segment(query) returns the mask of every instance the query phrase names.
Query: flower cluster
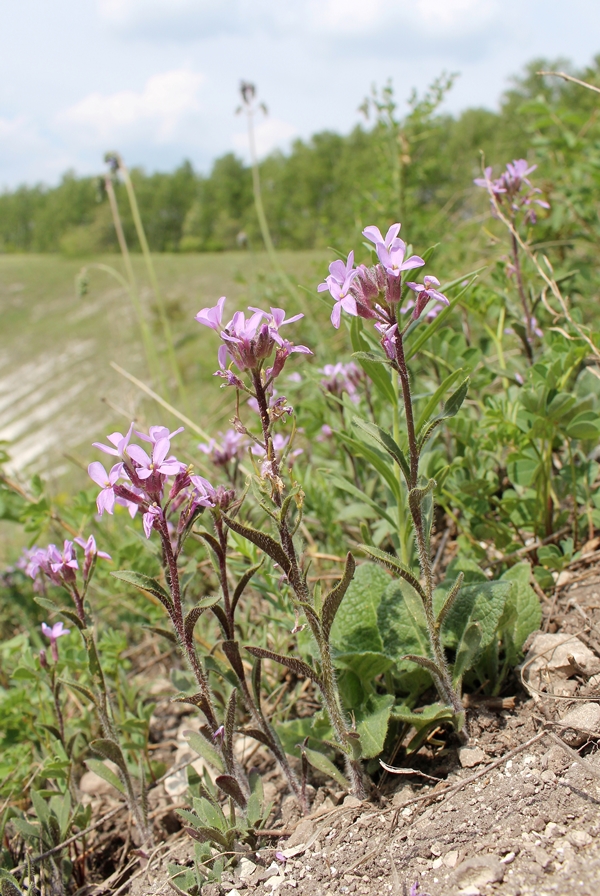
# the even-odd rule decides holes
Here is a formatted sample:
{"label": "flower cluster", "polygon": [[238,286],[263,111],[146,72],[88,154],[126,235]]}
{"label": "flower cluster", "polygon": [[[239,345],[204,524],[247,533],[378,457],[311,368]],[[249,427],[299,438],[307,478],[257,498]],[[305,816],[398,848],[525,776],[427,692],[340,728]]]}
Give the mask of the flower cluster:
{"label": "flower cluster", "polygon": [[250,440],[243,434],[233,429],[229,429],[224,433],[219,430],[218,434],[220,441],[211,438],[208,443],[200,443],[198,446],[199,450],[208,455],[215,466],[225,467],[232,462],[242,458],[250,444]]}
{"label": "flower cluster", "polygon": [[87,582],[97,558],[111,560],[110,554],[102,551],[98,551],[94,537],[90,535],[86,542],[83,538],[75,538],[74,541],[64,540],[62,552],[55,544],[50,544],[46,549],[36,548],[28,552],[25,561],[24,571],[35,581],[40,572],[52,581],[56,585],[68,587],[76,582],[76,573],[79,569],[79,564],[75,553],[74,542],[83,547],[84,551],[84,558],[83,579]]}
{"label": "flower cluster", "polygon": [[271,308],[270,313],[254,307],[247,308],[252,313],[247,320],[244,312],[237,311],[227,324],[223,324],[223,314],[226,298],[222,296],[215,307],[202,309],[194,318],[200,323],[218,332],[222,340],[218,353],[219,370],[214,374],[224,378],[228,384],[243,389],[243,382],[227,367],[232,361],[241,372],[262,369],[265,361],[275,352],[273,366],[266,371],[267,379],[273,379],[281,373],[288,357],[293,353],[312,354],[311,350],[302,345],[296,345],[281,336],[279,331],[282,326],[295,322],[303,317],[302,313],[286,319],[284,310],[279,308]]}
{"label": "flower cluster", "polygon": [[[191,476],[189,468],[170,454],[171,439],[182,431],[182,427],[172,432],[162,426],[151,426],[147,434],[135,431],[136,436],[151,446],[150,453],[138,445],[129,443],[134,429],[132,423],[126,435],[116,432],[107,437],[111,444],[93,443],[104,453],[120,458],[108,473],[99,461],[92,462],[88,468],[89,476],[102,488],[96,501],[99,514],[114,512],[115,503],[127,507],[132,517],[140,510],[145,534],[148,539],[154,528],[162,528],[166,531],[166,511],[180,508],[185,505],[180,518],[180,524],[193,518],[195,511],[202,507],[214,507],[217,502],[217,493],[211,484],[200,476]],[[173,481],[165,502],[166,483],[171,477]]]}
{"label": "flower cluster", "polygon": [[[508,206],[513,214],[525,210],[525,222],[532,224],[536,224],[537,218],[533,205],[537,205],[548,210],[551,206],[545,200],[534,198],[543,192],[532,185],[527,176],[537,169],[537,165],[529,166],[525,159],[520,159],[507,163],[505,171],[496,180],[492,180],[492,166],[484,168],[484,177],[474,179],[475,184],[486,189],[490,195],[498,204]],[[492,210],[495,204],[492,200]]]}
{"label": "flower cluster", "polygon": [[[403,284],[402,273],[424,266],[425,261],[417,255],[407,256],[407,245],[399,236],[401,225],[397,223],[390,227],[384,237],[376,226],[368,226],[363,231],[363,235],[374,244],[378,263],[369,268],[363,264],[354,269],[354,253],[350,251],[346,263],[338,259],[329,265],[329,275],[317,288],[319,292],[329,291],[335,302],[331,315],[331,321],[334,327],[339,328],[342,310],[351,315],[374,321],[376,329],[381,333],[382,346],[390,358],[395,358],[394,342],[398,328],[398,311],[402,298]],[[400,314],[412,310],[411,320],[419,319],[431,301],[435,303],[425,317],[429,320],[438,313],[441,305],[449,305],[448,298],[436,289],[440,284],[436,277],[426,276],[423,284],[411,281],[404,284],[416,294],[400,310]]]}
{"label": "flower cluster", "polygon": [[359,399],[359,394],[358,387],[364,380],[364,373],[353,361],[347,364],[339,363],[326,365],[319,371],[324,375],[321,381],[321,386],[328,392],[340,398],[345,391],[354,403],[358,403]]}

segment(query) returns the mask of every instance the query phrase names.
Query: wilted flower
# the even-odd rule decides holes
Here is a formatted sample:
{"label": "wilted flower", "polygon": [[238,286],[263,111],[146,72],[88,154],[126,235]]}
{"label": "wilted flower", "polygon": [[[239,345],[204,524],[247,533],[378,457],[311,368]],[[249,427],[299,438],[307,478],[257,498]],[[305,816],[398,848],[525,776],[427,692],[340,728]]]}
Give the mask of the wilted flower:
{"label": "wilted flower", "polygon": [[74,541],[84,549],[84,566],[83,575],[84,581],[87,581],[97,558],[112,560],[111,556],[107,553],[103,551],[98,551],[94,536],[90,535],[86,542],[83,538],[75,538]]}
{"label": "wilted flower", "polygon": [[[403,313],[412,308],[414,309],[412,315],[413,319],[418,319],[429,302],[434,299],[437,304],[449,305],[449,301],[446,296],[441,293],[436,289],[440,284],[437,278],[425,275],[423,284],[419,284],[414,282],[407,282],[407,286],[416,293],[416,300],[410,299],[406,305],[401,309]],[[439,307],[432,316],[435,317],[439,311]],[[428,311],[428,318],[430,314]]]}

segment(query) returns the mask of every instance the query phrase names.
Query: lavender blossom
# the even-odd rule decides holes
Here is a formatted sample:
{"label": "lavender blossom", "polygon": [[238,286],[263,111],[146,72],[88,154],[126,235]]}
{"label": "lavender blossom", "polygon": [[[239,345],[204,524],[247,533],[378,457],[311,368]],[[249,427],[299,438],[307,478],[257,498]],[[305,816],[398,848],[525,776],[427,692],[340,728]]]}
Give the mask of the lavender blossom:
{"label": "lavender blossom", "polygon": [[144,531],[147,539],[149,539],[152,531],[155,526],[163,517],[163,513],[159,505],[155,503],[150,505],[143,515],[142,519]]}
{"label": "lavender blossom", "polygon": [[151,459],[141,446],[133,445],[129,447],[129,455],[136,464],[135,473],[140,480],[146,480],[153,476],[165,476],[176,475],[186,468],[174,457],[166,457],[170,450],[170,440],[166,438],[160,438],[153,445]]}
{"label": "lavender blossom", "polygon": [[264,361],[279,347],[276,359],[277,370],[272,367],[273,376],[278,375],[290,353],[297,352],[313,354],[306,346],[297,346],[281,337],[279,328],[302,318],[302,313],[286,319],[284,310],[279,308],[271,308],[269,313],[257,308],[249,307],[253,313],[247,320],[244,312],[237,311],[227,325],[222,325],[223,304],[225,300],[223,296],[216,307],[204,309],[195,316],[197,321],[219,332],[223,343],[218,350],[218,359],[220,370],[214,374],[224,377],[229,384],[243,389],[243,383],[227,369],[228,362],[232,361],[240,371],[260,369]]}
{"label": "lavender blossom", "polygon": [[121,458],[122,460],[126,460],[126,454],[128,446],[133,430],[134,423],[132,422],[125,436],[119,432],[115,432],[107,436],[108,441],[115,447],[108,446],[101,443],[93,443],[93,446],[98,448],[105,453]]}
{"label": "lavender blossom", "polygon": [[361,369],[353,362],[347,364],[343,364],[339,363],[326,365],[319,371],[325,375],[321,380],[321,386],[330,393],[339,397],[346,391],[353,403],[358,403],[360,399],[357,387],[363,379],[363,374]]}
{"label": "lavender blossom", "polygon": [[40,571],[50,579],[55,585],[65,585],[73,583],[76,577],[75,572],[79,567],[75,556],[72,542],[65,539],[62,552],[52,543],[45,549],[37,549],[30,558],[26,571],[34,580]]}
{"label": "lavender blossom", "polygon": [[[117,481],[123,474],[123,463],[115,464],[108,474],[101,462],[95,461],[88,466],[88,473],[92,480],[103,488],[97,497],[96,502],[99,515],[102,516],[105,511],[112,515],[114,511],[115,497],[113,488]],[[96,447],[102,447],[97,444]]]}
{"label": "lavender blossom", "polygon": [[380,262],[388,275],[395,278],[399,278],[402,271],[413,269],[424,265],[425,261],[418,256],[414,255],[405,260],[406,248],[405,242],[397,236],[402,226],[398,223],[390,227],[384,240],[378,228],[373,226],[369,226],[363,230],[363,235],[375,244],[376,252]]}
{"label": "lavender blossom", "polygon": [[74,541],[84,549],[84,559],[83,580],[87,581],[94,566],[97,558],[112,560],[111,556],[107,553],[103,551],[98,551],[94,536],[90,535],[86,542],[83,538],[75,538]]}
{"label": "lavender blossom", "polygon": [[[474,179],[475,185],[485,188],[498,204],[506,204],[514,214],[525,209],[525,219],[528,223],[535,224],[537,219],[535,212],[531,205],[537,205],[548,210],[551,206],[545,200],[533,198],[543,192],[538,188],[534,187],[528,178],[529,174],[536,170],[537,165],[529,165],[525,159],[520,159],[507,163],[505,171],[496,180],[492,180],[492,166],[487,166],[484,171],[484,177]],[[528,188],[523,195],[520,195],[524,186]]]}
{"label": "lavender blossom", "polygon": [[[410,299],[406,305],[401,309],[403,313],[413,308],[412,318],[416,320],[420,317],[423,311],[430,301],[435,299],[438,309],[433,316],[436,316],[439,312],[439,303],[449,306],[449,301],[446,296],[441,293],[435,288],[440,285],[439,281],[435,277],[425,275],[423,284],[419,284],[415,282],[407,282],[407,286],[416,293],[416,300]],[[428,311],[428,318],[433,319]]]}
{"label": "lavender blossom", "polygon": [[51,651],[54,662],[58,662],[59,656],[58,657],[57,639],[70,633],[70,629],[65,629],[62,621],[57,622],[51,627],[45,623],[41,623],[41,628],[44,635],[49,638]]}

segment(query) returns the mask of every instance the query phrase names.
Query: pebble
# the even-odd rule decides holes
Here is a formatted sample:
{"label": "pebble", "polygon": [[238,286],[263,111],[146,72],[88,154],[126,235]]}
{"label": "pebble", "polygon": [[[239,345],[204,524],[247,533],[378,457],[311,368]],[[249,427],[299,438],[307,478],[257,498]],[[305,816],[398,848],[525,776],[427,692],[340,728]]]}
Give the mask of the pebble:
{"label": "pebble", "polygon": [[459,762],[463,768],[472,768],[486,761],[486,755],[480,747],[463,747],[459,749]]}
{"label": "pebble", "polygon": [[562,733],[563,739],[572,747],[580,746],[588,740],[589,736],[588,732],[600,733],[600,706],[596,703],[584,703],[569,711],[562,719],[560,724],[566,728]]}
{"label": "pebble", "polygon": [[458,850],[451,850],[444,856],[443,861],[446,866],[450,868],[455,868],[457,864],[459,855]]}
{"label": "pebble", "polygon": [[593,839],[586,831],[575,829],[567,833],[567,839],[573,846],[581,848],[590,845]]}
{"label": "pebble", "polygon": [[458,866],[453,875],[455,883],[461,888],[472,886],[477,888],[491,883],[500,882],[503,880],[505,868],[494,855],[486,857],[479,857],[467,859]]}

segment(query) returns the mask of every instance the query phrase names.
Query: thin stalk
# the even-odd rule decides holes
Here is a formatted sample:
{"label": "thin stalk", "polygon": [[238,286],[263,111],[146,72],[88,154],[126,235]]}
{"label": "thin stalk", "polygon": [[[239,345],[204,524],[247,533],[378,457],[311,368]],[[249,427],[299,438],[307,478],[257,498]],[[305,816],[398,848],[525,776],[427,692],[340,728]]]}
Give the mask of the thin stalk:
{"label": "thin stalk", "polygon": [[[402,562],[407,566],[409,563],[408,536],[407,524],[404,504],[402,500],[398,500],[397,509],[398,531]],[[398,445],[400,441],[400,418],[398,402],[397,400],[392,404],[393,424],[393,438]],[[402,472],[398,464],[394,464],[394,470],[400,493],[401,493],[404,486]],[[398,372],[392,368],[392,383],[396,396],[398,392]]]}
{"label": "thin stalk", "polygon": [[513,223],[513,230],[511,230],[511,244],[513,260],[516,275],[518,291],[524,315],[525,321],[526,337],[525,346],[529,361],[532,362],[533,358],[532,343],[532,327],[531,314],[523,282],[519,254],[519,248],[514,231],[514,221]]}
{"label": "thin stalk", "polygon": [[[151,376],[157,371],[162,376],[152,335],[144,316],[135,275],[123,228],[113,184],[111,177],[106,175],[105,182],[105,188],[109,201],[115,229],[129,284],[128,288],[131,300],[138,319],[147,363]],[[161,379],[161,384],[164,389],[164,384]]]}
{"label": "thin stalk", "polygon": [[[321,692],[323,696],[326,710],[338,741],[344,753],[347,771],[355,794],[362,799],[365,795],[364,782],[360,760],[354,758],[350,736],[350,731],[341,706],[331,655],[330,645],[310,615],[306,617],[319,648],[321,664]],[[307,584],[302,574],[294,543],[285,518],[282,514],[278,526],[282,546],[290,562],[289,582],[298,601],[310,603],[310,596]],[[251,372],[259,410],[267,459],[271,462],[273,479],[275,483],[281,482],[279,468],[272,441],[267,397],[262,381],[260,370],[256,369]],[[279,509],[283,504],[281,491],[275,486],[273,490],[273,501]]]}
{"label": "thin stalk", "polygon": [[265,212],[263,203],[257,152],[256,147],[253,120],[254,112],[251,108],[247,111],[248,129],[248,134],[252,173],[253,193],[256,212],[263,241],[270,261],[275,271],[279,277],[285,289],[296,302],[299,298],[299,294],[295,288],[280,264],[275,247],[273,243]]}
{"label": "thin stalk", "polygon": [[175,354],[173,337],[149,247],[143,226],[135,193],[129,173],[123,161],[119,157],[119,169],[122,174],[128,197],[136,230],[153,290],[166,344],[170,367],[177,384],[181,400],[185,403],[186,398],[184,384]]}
{"label": "thin stalk", "polygon": [[[440,632],[436,622],[433,600],[434,583],[430,556],[426,538],[423,517],[420,502],[412,499],[409,493],[409,507],[413,522],[422,576],[424,583],[424,598],[423,603],[429,639],[435,663],[439,672],[436,682],[441,695],[457,714],[465,709],[453,686],[449,667],[441,641]],[[410,468],[409,491],[418,488],[420,456],[415,431],[412,398],[409,377],[405,358],[402,333],[397,333],[395,341],[396,349],[396,361],[402,392],[405,414],[409,452],[409,464]]]}

